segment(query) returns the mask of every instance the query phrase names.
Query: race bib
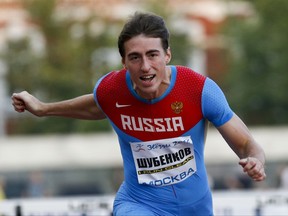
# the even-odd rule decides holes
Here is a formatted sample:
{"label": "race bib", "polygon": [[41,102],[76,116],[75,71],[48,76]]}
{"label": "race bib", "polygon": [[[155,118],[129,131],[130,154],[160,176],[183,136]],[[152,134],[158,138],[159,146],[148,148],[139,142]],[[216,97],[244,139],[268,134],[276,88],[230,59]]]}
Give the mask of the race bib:
{"label": "race bib", "polygon": [[136,168],[138,179],[139,184],[147,184],[155,186],[165,186],[175,184],[180,182],[186,179],[192,175],[196,172],[196,164],[195,160],[193,143],[190,136],[181,137],[166,139],[157,140],[145,142],[130,142],[131,147]]}

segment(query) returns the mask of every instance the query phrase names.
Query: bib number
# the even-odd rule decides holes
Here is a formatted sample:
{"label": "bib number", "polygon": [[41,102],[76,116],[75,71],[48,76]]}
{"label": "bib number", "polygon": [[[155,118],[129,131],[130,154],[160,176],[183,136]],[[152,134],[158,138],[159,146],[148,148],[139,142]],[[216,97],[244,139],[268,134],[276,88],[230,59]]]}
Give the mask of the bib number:
{"label": "bib number", "polygon": [[196,172],[196,164],[195,160],[193,143],[190,136],[184,136],[186,137],[181,137],[166,139],[144,142],[132,142],[130,143],[136,168],[138,180],[139,184],[147,184],[155,186],[165,186],[175,184],[185,180]]}

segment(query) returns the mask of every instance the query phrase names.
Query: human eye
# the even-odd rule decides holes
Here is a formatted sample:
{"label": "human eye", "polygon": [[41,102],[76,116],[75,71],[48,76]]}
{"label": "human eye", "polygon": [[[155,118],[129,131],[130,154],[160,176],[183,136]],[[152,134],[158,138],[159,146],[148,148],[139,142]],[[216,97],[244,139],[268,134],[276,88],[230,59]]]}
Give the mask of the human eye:
{"label": "human eye", "polygon": [[158,57],[159,53],[158,55],[158,52],[153,52],[149,53],[148,57],[152,59]]}
{"label": "human eye", "polygon": [[129,56],[129,58],[130,61],[135,61],[139,60],[139,56],[137,55],[133,55]]}

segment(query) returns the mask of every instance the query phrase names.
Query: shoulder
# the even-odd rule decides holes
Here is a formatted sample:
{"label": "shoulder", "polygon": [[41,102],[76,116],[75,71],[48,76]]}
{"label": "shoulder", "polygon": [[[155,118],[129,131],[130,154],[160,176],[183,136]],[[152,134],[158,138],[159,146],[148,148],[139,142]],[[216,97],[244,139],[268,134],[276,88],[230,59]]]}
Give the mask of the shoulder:
{"label": "shoulder", "polygon": [[178,73],[184,74],[188,74],[194,76],[205,78],[205,76],[197,72],[191,68],[186,66],[179,65],[175,65],[177,66],[174,66],[177,70]]}
{"label": "shoulder", "polygon": [[199,73],[188,67],[184,66],[175,66],[177,71],[177,77],[178,79],[181,78],[187,81],[191,81],[192,79],[193,83],[200,81],[201,85],[203,85],[207,77]]}
{"label": "shoulder", "polygon": [[233,112],[230,107],[223,92],[219,86],[212,80],[208,78],[207,77],[205,84],[202,96],[202,111],[205,117],[210,121],[217,127],[223,124],[229,120],[233,116]]}
{"label": "shoulder", "polygon": [[201,93],[203,89],[205,84],[205,79],[206,81],[207,77],[199,73],[188,67],[184,66],[175,66],[177,73],[176,83],[177,87],[179,85],[186,91],[195,93],[195,91]]}
{"label": "shoulder", "polygon": [[98,90],[99,88],[103,88],[107,89],[108,88],[119,87],[119,83],[123,82],[124,84],[126,75],[126,69],[121,69],[123,70],[116,71],[112,71],[100,78],[97,82],[94,90]]}
{"label": "shoulder", "polygon": [[112,71],[107,74],[101,78],[98,82],[100,85],[100,83],[103,84],[107,83],[120,81],[124,79],[125,81],[125,75],[127,70],[125,69],[121,69],[123,70],[116,71]]}
{"label": "shoulder", "polygon": [[105,96],[113,94],[119,92],[119,87],[125,85],[126,73],[126,69],[121,69],[123,70],[116,71],[112,71],[105,75],[97,81],[93,91],[94,93],[95,98],[97,94],[98,97],[102,96]]}

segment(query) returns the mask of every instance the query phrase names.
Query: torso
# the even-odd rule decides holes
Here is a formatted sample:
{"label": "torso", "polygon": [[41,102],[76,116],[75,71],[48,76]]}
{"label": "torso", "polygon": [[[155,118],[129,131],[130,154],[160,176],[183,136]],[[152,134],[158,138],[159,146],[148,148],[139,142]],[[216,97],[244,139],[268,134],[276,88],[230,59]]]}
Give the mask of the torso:
{"label": "torso", "polygon": [[[129,78],[129,73],[124,70],[111,73],[105,77],[96,85],[96,99],[98,104],[107,116],[119,137],[120,146],[124,163],[125,185],[125,189],[128,195],[142,202],[172,202],[191,203],[195,202],[206,194],[209,190],[203,156],[206,121],[203,116],[201,106],[201,100],[202,92],[205,81],[205,77],[192,71],[193,70],[183,67],[177,67],[171,66],[171,81],[169,86],[161,97],[154,100],[149,101],[142,98],[135,92]],[[157,174],[152,177],[147,179],[148,185],[140,181],[139,176],[139,162],[148,172],[150,176],[152,171]],[[179,147],[175,148],[171,148],[171,142],[180,143]],[[191,139],[191,143],[183,141],[187,137]],[[177,166],[184,169],[176,172]],[[174,160],[170,160],[170,155],[177,158]],[[151,158],[146,161],[142,158]],[[162,139],[173,139],[167,141]],[[168,174],[164,169],[169,170]]]}

